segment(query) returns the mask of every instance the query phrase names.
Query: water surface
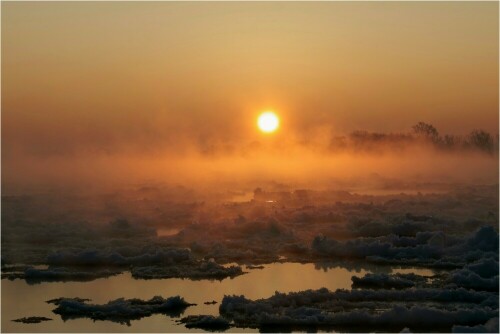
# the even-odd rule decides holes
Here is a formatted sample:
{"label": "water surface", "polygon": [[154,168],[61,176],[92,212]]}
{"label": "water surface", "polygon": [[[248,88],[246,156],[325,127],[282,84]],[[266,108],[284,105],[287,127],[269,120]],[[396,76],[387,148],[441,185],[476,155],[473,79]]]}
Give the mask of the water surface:
{"label": "water surface", "polygon": [[[95,321],[88,319],[79,319],[62,321],[60,317],[52,312],[54,305],[45,303],[46,300],[61,297],[72,297],[91,298],[93,303],[104,303],[117,298],[135,298],[148,299],[156,295],[166,297],[180,295],[188,301],[199,305],[187,308],[183,316],[194,314],[207,314],[218,315],[219,304],[224,295],[243,295],[250,299],[267,298],[277,291],[284,292],[300,291],[325,287],[331,290],[351,288],[351,275],[362,276],[368,272],[405,273],[412,272],[423,275],[432,275],[433,271],[425,269],[403,269],[383,267],[370,267],[370,269],[348,269],[341,267],[318,266],[313,264],[283,263],[266,264],[263,269],[244,269],[250,273],[235,278],[220,281],[172,279],[137,280],[132,278],[129,272],[108,278],[103,278],[88,282],[52,282],[29,285],[23,280],[2,280],[2,332],[197,332],[201,330],[188,330],[182,325],[176,325],[175,320],[163,315],[156,315],[131,322],[131,326],[105,321]],[[27,324],[12,322],[11,320],[30,316],[45,316],[54,320],[35,324]],[[254,332],[255,330],[234,328],[229,330],[235,332]],[[202,303],[213,300],[218,301],[216,305],[206,305]]]}

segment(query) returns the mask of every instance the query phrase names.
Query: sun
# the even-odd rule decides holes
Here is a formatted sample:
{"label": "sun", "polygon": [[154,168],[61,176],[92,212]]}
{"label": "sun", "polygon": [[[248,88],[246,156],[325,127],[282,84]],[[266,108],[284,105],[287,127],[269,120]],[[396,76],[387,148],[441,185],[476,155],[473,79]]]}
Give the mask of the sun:
{"label": "sun", "polygon": [[271,133],[277,130],[279,126],[280,122],[279,118],[274,112],[270,111],[267,111],[260,114],[257,121],[257,124],[260,130],[265,133]]}

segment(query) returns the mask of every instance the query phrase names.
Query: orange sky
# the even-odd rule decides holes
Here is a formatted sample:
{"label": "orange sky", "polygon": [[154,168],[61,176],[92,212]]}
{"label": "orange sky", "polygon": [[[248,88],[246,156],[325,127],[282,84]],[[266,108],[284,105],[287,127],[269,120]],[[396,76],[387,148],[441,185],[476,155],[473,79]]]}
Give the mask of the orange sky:
{"label": "orange sky", "polygon": [[251,142],[262,138],[255,126],[255,118],[262,109],[272,108],[282,117],[279,136],[302,138],[319,137],[325,128],[339,134],[361,129],[372,131],[406,131],[419,120],[432,123],[442,132],[464,134],[477,127],[498,134],[498,2],[304,2],[254,3],[92,2],[2,2],[2,140],[3,162],[8,164],[21,150],[39,156],[77,154],[88,151],[110,153],[128,146],[143,152],[165,145],[172,150],[185,141],[194,141],[198,144]]}

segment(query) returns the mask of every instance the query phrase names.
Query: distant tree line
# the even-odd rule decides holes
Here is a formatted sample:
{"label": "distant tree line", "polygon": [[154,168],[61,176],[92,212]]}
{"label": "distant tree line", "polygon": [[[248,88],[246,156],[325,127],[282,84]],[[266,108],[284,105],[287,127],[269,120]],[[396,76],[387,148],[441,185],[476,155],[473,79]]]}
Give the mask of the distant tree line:
{"label": "distant tree line", "polygon": [[466,135],[453,135],[447,134],[441,135],[437,129],[432,125],[424,122],[419,122],[412,127],[410,132],[404,133],[380,133],[364,131],[355,131],[346,136],[332,138],[330,145],[332,149],[353,148],[359,150],[378,150],[382,149],[386,146],[395,149],[403,149],[410,144],[420,143],[430,145],[437,149],[450,151],[455,150],[472,150],[484,152],[490,154],[498,153],[499,145],[499,134],[495,136],[483,130],[475,129]]}

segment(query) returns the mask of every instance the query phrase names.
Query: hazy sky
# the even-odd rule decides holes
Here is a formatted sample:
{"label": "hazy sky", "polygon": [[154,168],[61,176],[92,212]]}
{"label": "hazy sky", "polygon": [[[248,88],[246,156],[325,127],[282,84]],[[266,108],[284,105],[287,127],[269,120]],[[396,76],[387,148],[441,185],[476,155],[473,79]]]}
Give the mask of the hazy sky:
{"label": "hazy sky", "polygon": [[482,128],[497,134],[498,127],[498,2],[320,2],[254,3],[90,2],[2,2],[2,141],[3,163],[21,151],[42,156],[76,154],[87,151],[107,152],[130,147],[144,152],[162,145],[174,149],[183,142],[191,140],[203,145],[210,141],[221,143],[258,140],[263,136],[255,129],[255,116],[264,109],[272,108],[282,117],[280,134],[304,138],[318,134],[326,127],[340,134],[360,129],[375,131],[405,131],[418,121],[430,122],[443,132],[463,134],[475,128]]}

